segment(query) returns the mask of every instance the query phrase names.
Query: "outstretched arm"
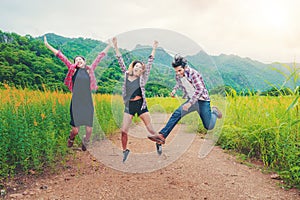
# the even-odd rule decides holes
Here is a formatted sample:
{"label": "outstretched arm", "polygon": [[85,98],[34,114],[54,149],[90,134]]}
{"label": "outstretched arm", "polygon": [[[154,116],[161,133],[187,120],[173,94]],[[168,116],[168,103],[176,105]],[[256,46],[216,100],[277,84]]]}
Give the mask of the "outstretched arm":
{"label": "outstretched arm", "polygon": [[93,62],[91,66],[92,69],[95,69],[102,59],[104,58],[111,46],[110,41],[108,41],[108,45],[101,51]]}
{"label": "outstretched arm", "polygon": [[151,54],[152,57],[155,57],[156,48],[158,47],[158,41],[155,40],[153,44],[153,48]]}
{"label": "outstretched arm", "polygon": [[47,41],[47,39],[45,35],[44,37],[44,42],[47,48],[53,52],[68,68],[72,67],[72,63],[62,54],[62,52],[56,49],[50,45]]}
{"label": "outstretched arm", "polygon": [[47,41],[46,34],[44,37],[44,43],[48,49],[52,51],[56,56],[58,52],[58,50],[51,46]]}
{"label": "outstretched arm", "polygon": [[117,39],[116,37],[113,37],[112,41],[113,45],[113,47],[115,50],[117,56],[121,56],[121,54],[118,48]]}
{"label": "outstretched arm", "polygon": [[115,48],[116,56],[118,60],[119,65],[123,73],[127,72],[126,71],[126,67],[121,54],[118,47],[117,43],[117,39],[115,36],[112,40],[113,46],[114,50]]}
{"label": "outstretched arm", "polygon": [[111,43],[109,39],[108,44],[105,48],[106,49],[103,49],[102,53],[103,51],[106,55],[108,51],[111,47]]}
{"label": "outstretched arm", "polygon": [[158,41],[155,40],[153,44],[152,52],[151,53],[148,59],[148,62],[147,62],[145,71],[143,75],[144,76],[145,84],[147,81],[149,76],[153,61],[154,61],[154,57],[155,55],[156,49],[158,46]]}

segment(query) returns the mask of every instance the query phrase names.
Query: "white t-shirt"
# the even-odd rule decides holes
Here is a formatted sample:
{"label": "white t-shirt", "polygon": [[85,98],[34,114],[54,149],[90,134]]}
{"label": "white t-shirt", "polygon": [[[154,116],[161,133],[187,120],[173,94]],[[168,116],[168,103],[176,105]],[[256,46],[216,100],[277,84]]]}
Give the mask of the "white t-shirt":
{"label": "white t-shirt", "polygon": [[194,94],[195,90],[195,89],[192,84],[188,81],[186,77],[185,76],[181,78],[181,81],[187,92],[188,97],[191,99]]}

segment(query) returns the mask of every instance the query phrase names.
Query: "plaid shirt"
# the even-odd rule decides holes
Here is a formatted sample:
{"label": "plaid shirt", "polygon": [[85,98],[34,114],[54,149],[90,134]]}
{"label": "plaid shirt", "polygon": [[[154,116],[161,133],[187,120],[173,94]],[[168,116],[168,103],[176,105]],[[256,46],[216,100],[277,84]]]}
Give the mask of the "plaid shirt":
{"label": "plaid shirt", "polygon": [[[76,65],[71,63],[62,53],[60,49],[56,55],[68,68],[68,71],[66,76],[64,80],[65,85],[67,86],[70,91],[72,91],[73,87],[72,81],[72,77],[74,74],[76,69]],[[86,68],[89,74],[90,78],[90,89],[93,90],[97,90],[98,86],[97,85],[96,78],[94,72],[95,69],[102,59],[106,55],[104,52],[100,52],[96,58],[93,62],[91,66],[86,66]]]}
{"label": "plaid shirt", "polygon": [[[199,100],[210,101],[210,98],[204,82],[202,77],[200,73],[193,69],[187,66],[184,73],[187,79],[193,86],[195,90],[194,94],[193,95],[189,101],[189,103],[193,104],[197,102]],[[179,75],[176,75],[176,84],[174,88],[172,89],[175,91],[179,89],[182,89],[184,93],[183,99],[187,97],[187,92],[185,87],[184,87],[180,78]]]}
{"label": "plaid shirt", "polygon": [[[146,102],[145,91],[145,87],[146,83],[148,80],[150,72],[154,58],[153,56],[149,56],[147,64],[146,64],[144,73],[140,76],[140,87],[142,92],[143,104],[141,108],[141,110],[145,108],[146,108],[147,104]],[[119,65],[120,66],[123,73],[125,74],[123,87],[122,88],[122,93],[123,99],[125,98],[126,94],[126,82],[128,74],[129,73],[126,68],[125,64],[123,60],[122,55],[116,56],[117,57]]]}

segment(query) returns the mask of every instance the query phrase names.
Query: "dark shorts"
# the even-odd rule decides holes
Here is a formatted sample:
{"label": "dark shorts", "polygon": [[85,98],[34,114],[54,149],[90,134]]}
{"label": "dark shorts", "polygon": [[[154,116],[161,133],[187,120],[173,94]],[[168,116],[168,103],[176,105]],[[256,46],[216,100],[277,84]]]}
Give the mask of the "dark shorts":
{"label": "dark shorts", "polygon": [[134,101],[130,101],[125,105],[125,109],[124,112],[134,116],[137,112],[138,117],[139,116],[144,113],[149,111],[148,110],[147,107],[141,110],[142,105],[143,103],[143,99],[139,99],[141,100]]}

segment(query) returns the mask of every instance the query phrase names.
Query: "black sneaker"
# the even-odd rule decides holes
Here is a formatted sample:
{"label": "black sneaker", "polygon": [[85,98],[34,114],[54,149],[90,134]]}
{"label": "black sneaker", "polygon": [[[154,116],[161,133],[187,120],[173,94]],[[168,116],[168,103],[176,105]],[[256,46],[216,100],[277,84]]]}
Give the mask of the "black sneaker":
{"label": "black sneaker", "polygon": [[123,151],[123,163],[127,160],[128,154],[129,156],[130,151],[131,150],[127,149]]}
{"label": "black sneaker", "polygon": [[162,145],[158,143],[156,143],[156,146],[157,154],[160,155],[162,154]]}

